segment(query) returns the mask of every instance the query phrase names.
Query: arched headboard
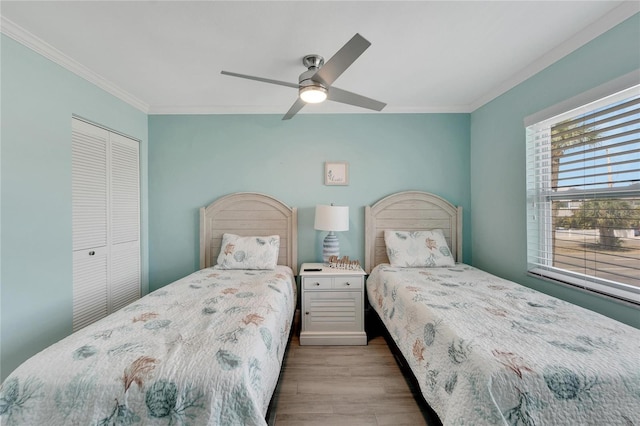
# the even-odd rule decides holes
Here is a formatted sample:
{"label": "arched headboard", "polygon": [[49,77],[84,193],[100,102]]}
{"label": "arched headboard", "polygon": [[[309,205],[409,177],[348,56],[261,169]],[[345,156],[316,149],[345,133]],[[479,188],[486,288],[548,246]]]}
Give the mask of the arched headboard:
{"label": "arched headboard", "polygon": [[405,191],[390,195],[365,208],[365,270],[368,274],[377,264],[389,262],[384,241],[384,230],[396,230],[415,231],[437,229],[442,229],[448,244],[456,262],[462,262],[462,207],[457,207],[440,197],[431,193],[416,191]]}
{"label": "arched headboard", "polygon": [[220,250],[223,233],[230,233],[243,236],[255,236],[280,235],[280,248],[278,260],[278,264],[290,266],[297,275],[297,210],[270,196],[258,193],[244,192],[223,196],[207,206],[200,209],[200,268],[209,267],[215,265]]}

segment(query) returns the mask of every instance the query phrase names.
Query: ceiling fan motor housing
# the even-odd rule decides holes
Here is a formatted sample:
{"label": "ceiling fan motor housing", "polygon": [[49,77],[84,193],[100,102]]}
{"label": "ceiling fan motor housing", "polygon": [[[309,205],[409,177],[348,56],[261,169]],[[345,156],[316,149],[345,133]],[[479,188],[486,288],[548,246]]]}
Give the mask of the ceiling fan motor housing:
{"label": "ceiling fan motor housing", "polygon": [[322,56],[315,54],[311,54],[303,57],[302,61],[304,66],[307,68],[309,68],[313,67],[319,69],[324,63],[324,59]]}
{"label": "ceiling fan motor housing", "polygon": [[301,89],[308,86],[316,86],[326,90],[326,87],[320,82],[312,79],[315,74],[319,71],[320,67],[324,64],[324,60],[322,56],[313,54],[304,56],[302,61],[304,65],[309,69],[300,74],[299,79],[299,85]]}
{"label": "ceiling fan motor housing", "polygon": [[303,63],[308,69],[308,70],[299,75],[299,95],[306,103],[316,103],[324,101],[327,96],[327,87],[321,82],[313,79],[313,78],[324,63],[322,56],[313,54],[303,57]]}
{"label": "ceiling fan motor housing", "polygon": [[326,89],[323,84],[318,81],[312,80],[313,76],[317,73],[321,66],[324,65],[324,58],[319,55],[308,55],[302,58],[302,62],[308,69],[304,72],[297,78],[301,88],[308,86],[318,86],[322,87]]}

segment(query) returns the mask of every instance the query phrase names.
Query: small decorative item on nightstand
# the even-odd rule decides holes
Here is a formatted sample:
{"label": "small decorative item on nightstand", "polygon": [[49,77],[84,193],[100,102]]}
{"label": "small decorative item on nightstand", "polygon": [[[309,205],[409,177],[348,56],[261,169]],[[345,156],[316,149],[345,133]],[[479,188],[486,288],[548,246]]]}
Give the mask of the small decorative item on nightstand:
{"label": "small decorative item on nightstand", "polygon": [[361,270],[360,262],[357,260],[350,260],[348,256],[345,256],[339,259],[338,256],[330,256],[328,262],[328,267],[333,268],[351,270]]}
{"label": "small decorative item on nightstand", "polygon": [[300,340],[300,345],[367,345],[367,338],[364,328],[364,281],[365,273],[361,268],[353,269],[331,268],[319,263],[304,263],[300,269],[302,314]]}

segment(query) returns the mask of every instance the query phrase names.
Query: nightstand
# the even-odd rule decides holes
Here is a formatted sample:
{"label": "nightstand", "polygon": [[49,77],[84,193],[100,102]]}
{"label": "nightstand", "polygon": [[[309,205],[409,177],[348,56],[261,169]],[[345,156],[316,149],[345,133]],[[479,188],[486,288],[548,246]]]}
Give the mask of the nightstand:
{"label": "nightstand", "polygon": [[367,345],[367,338],[364,328],[364,281],[365,273],[362,269],[354,270],[331,268],[320,263],[306,263],[301,266],[299,274],[301,278],[301,304],[302,312],[300,340],[300,345]]}

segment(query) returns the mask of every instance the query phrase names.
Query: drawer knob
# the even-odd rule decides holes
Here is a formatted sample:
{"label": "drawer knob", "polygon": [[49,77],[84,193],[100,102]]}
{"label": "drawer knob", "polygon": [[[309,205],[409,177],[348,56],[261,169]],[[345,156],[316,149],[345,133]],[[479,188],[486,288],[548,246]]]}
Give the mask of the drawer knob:
{"label": "drawer knob", "polygon": [[309,312],[305,312],[305,315],[309,315]]}
{"label": "drawer knob", "polygon": [[320,283],[318,282],[315,283],[316,286],[320,286]]}
{"label": "drawer knob", "polygon": [[348,282],[345,283],[347,284],[345,285],[350,286],[350,283]]}
{"label": "drawer knob", "polygon": [[88,254],[91,256],[95,255],[95,251],[90,251]]}

